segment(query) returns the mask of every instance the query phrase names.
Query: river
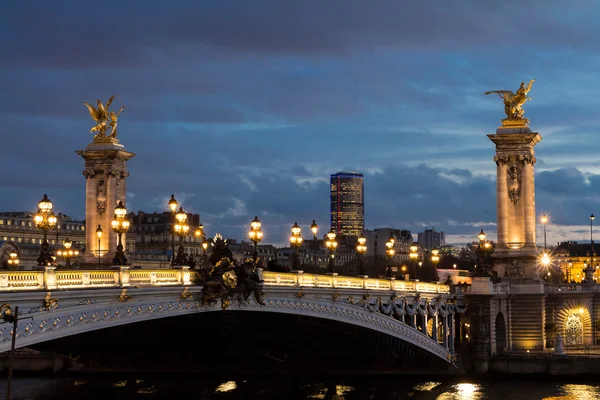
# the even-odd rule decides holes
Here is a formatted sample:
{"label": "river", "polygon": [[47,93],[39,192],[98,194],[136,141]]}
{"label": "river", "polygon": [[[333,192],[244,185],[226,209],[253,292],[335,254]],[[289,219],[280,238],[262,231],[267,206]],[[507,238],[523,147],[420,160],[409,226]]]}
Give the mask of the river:
{"label": "river", "polygon": [[[389,376],[375,378],[371,377],[346,379],[338,378],[333,380],[276,378],[270,379],[214,379],[206,380],[199,377],[183,376],[179,378],[159,379],[137,378],[123,379],[91,377],[66,378],[16,378],[13,383],[12,399],[42,400],[59,399],[190,399],[206,400],[213,399],[233,400],[242,399],[351,399],[466,400],[553,400],[557,399],[584,400],[600,399],[600,386],[596,382],[570,381],[559,381],[550,377],[537,380],[492,380],[482,381],[465,379],[445,380],[426,380],[409,377]],[[6,380],[2,380],[0,398],[5,398]]]}

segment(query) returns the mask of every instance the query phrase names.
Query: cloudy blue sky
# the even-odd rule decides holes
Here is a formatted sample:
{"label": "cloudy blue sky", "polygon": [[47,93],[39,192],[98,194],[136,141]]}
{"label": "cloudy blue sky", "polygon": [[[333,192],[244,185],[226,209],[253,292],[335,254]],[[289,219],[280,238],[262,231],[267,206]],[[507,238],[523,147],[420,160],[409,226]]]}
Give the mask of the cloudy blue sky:
{"label": "cloudy blue sky", "polygon": [[92,121],[82,103],[118,93],[117,103],[127,105],[119,121],[119,137],[128,150],[138,154],[129,164],[129,210],[162,211],[173,192],[187,210],[200,213],[209,233],[219,232],[229,237],[244,238],[249,221],[257,214],[264,223],[267,242],[283,243],[293,222],[308,226],[314,218],[324,229],[329,223],[328,174],[344,169],[365,173],[366,228],[389,226],[419,231],[427,225],[447,232],[452,242],[472,241],[481,228],[495,236],[495,203],[494,146],[485,135],[497,129],[504,112],[500,98],[483,96],[484,91],[496,89],[516,90],[521,80],[537,79],[525,108],[533,129],[544,137],[537,147],[537,212],[550,212],[549,241],[586,239],[589,213],[600,213],[599,115],[600,101],[600,4],[596,1],[448,1],[428,2],[336,0],[216,1],[20,1],[5,2],[0,18],[0,112],[2,191],[0,210],[33,210],[45,191],[61,211],[82,219],[85,215],[83,161],[75,152],[90,142]]}

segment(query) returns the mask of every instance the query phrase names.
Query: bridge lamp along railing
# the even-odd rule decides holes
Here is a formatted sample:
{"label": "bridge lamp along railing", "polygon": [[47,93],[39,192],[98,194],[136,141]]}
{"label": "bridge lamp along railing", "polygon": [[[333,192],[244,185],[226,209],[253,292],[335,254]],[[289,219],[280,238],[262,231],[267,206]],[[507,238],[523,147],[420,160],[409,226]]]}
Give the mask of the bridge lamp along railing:
{"label": "bridge lamp along railing", "polygon": [[171,258],[171,266],[175,265],[175,234],[176,216],[179,205],[173,194],[172,194],[170,199],[167,204],[169,209],[171,213],[171,222],[172,226],[171,237],[171,251],[172,249]]}
{"label": "bridge lamp along railing", "polygon": [[69,267],[71,264],[71,260],[73,257],[77,257],[79,255],[79,251],[75,249],[72,249],[72,243],[68,238],[63,242],[64,250],[58,250],[57,252],[57,256],[65,258],[65,267]]}
{"label": "bridge lamp along railing", "polygon": [[367,252],[367,248],[366,244],[367,240],[362,234],[357,240],[356,250],[357,252],[358,272],[359,276],[361,276],[366,277],[365,270],[364,260],[364,256]]}
{"label": "bridge lamp along railing", "polygon": [[386,243],[385,242],[386,248],[386,254],[388,258],[388,265],[386,269],[386,278],[391,278],[393,277],[392,268],[393,258],[395,254],[395,251],[394,246],[395,240],[392,234]]}
{"label": "bridge lamp along railing", "polygon": [[[418,248],[417,244],[413,242],[413,243],[409,248],[409,258],[413,267],[414,277],[416,280],[417,276],[416,269],[417,261],[419,258]],[[420,261],[419,263],[419,267],[421,265]]]}
{"label": "bridge lamp along railing", "polygon": [[118,240],[116,252],[113,261],[114,265],[126,265],[127,263],[122,242],[122,235],[128,231],[130,226],[130,222],[126,219],[127,211],[123,204],[120,200],[117,206],[114,211],[114,216],[111,222],[111,227],[114,232],[118,234]]}
{"label": "bridge lamp along railing", "polygon": [[38,204],[38,210],[34,217],[35,226],[39,229],[43,231],[43,240],[39,256],[37,260],[39,266],[46,266],[52,264],[52,256],[47,238],[47,232],[55,226],[57,222],[57,218],[52,211],[53,205],[45,193],[43,197]]}
{"label": "bridge lamp along railing", "polygon": [[301,235],[301,229],[299,225],[295,222],[291,229],[290,246],[295,249],[292,260],[292,270],[299,270],[300,266],[299,259],[299,249],[302,245],[303,239]]}
{"label": "bridge lamp along railing", "polygon": [[437,248],[435,248],[431,250],[431,260],[434,266],[434,267],[438,264],[440,260],[439,251]]}
{"label": "bridge lamp along railing", "polygon": [[319,246],[318,247],[317,235],[319,227],[317,225],[315,220],[313,220],[311,225],[310,228],[313,235],[312,247],[313,253],[314,262],[315,270],[315,274],[318,273],[317,260],[317,250]]}
{"label": "bridge lamp along railing", "polygon": [[187,214],[181,206],[178,211],[175,215],[176,222],[174,226],[174,232],[179,238],[179,242],[180,244],[178,248],[177,255],[173,264],[174,265],[185,265],[186,261],[184,243],[184,239],[189,233],[190,227],[187,223]]}
{"label": "bridge lamp along railing", "polygon": [[336,240],[336,233],[331,229],[327,234],[327,239],[325,243],[326,248],[328,249],[330,253],[329,257],[328,266],[330,273],[335,273],[335,264],[334,262],[335,254],[338,244]]}
{"label": "bridge lamp along railing", "polygon": [[[197,242],[201,243],[201,245],[203,249],[203,265],[204,263],[204,255],[208,247],[208,243],[206,240],[203,223],[202,225],[201,222],[197,228],[196,228],[194,232],[194,236],[197,238]],[[204,245],[204,244],[206,241],[206,249]]]}
{"label": "bridge lamp along railing", "polygon": [[208,267],[208,260],[207,251],[209,244],[208,240],[204,239],[203,243],[202,241],[203,257],[203,267]]}
{"label": "bridge lamp along railing", "polygon": [[249,238],[253,243],[254,245],[253,257],[255,264],[258,259],[258,254],[257,247],[258,243],[262,241],[263,237],[263,233],[261,230],[262,225],[257,216],[255,216],[254,220],[251,221],[250,226],[250,230],[248,234]]}

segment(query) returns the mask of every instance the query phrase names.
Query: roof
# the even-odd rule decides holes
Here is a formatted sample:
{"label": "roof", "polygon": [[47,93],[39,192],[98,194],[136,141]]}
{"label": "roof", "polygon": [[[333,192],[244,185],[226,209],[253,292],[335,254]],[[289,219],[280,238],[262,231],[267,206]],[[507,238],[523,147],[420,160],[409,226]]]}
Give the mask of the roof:
{"label": "roof", "polygon": [[[571,257],[582,257],[589,256],[591,252],[592,248],[592,243],[584,243],[580,244],[576,242],[563,242],[558,245],[554,250],[553,254],[562,253],[567,253]],[[600,244],[594,242],[593,249],[593,254],[599,254],[600,250]]]}

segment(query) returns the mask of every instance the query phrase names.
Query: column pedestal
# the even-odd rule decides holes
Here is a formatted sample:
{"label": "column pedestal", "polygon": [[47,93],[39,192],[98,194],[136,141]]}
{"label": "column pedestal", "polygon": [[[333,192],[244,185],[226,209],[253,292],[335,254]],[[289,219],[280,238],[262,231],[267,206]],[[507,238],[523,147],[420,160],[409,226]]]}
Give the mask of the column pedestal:
{"label": "column pedestal", "polygon": [[[91,268],[106,267],[112,265],[117,245],[117,234],[110,229],[115,207],[121,200],[126,206],[126,178],[129,174],[126,167],[127,161],[136,155],[127,151],[117,139],[108,137],[95,138],[85,149],[77,152],[85,161],[85,167],[83,174],[86,179],[86,250],[81,261],[82,267]],[[95,231],[99,225],[102,229],[103,233],[99,241]],[[126,234],[123,234],[123,242],[126,248]]]}

